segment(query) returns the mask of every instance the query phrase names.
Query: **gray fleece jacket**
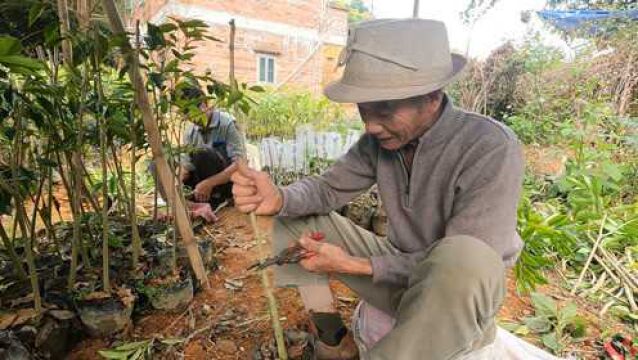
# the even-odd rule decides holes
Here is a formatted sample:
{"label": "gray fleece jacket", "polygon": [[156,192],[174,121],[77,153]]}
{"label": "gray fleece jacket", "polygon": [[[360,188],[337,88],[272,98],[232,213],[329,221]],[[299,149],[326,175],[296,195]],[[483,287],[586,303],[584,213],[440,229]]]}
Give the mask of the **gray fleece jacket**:
{"label": "gray fleece jacket", "polygon": [[305,178],[282,189],[284,204],[278,216],[301,216],[327,213],[341,207],[376,183],[389,219],[388,239],[402,254],[377,256],[371,258],[374,283],[407,286],[412,267],[427,255],[429,249],[448,235],[468,235],[483,240],[501,255],[506,266],[514,265],[523,244],[516,230],[517,203],[520,195],[524,166],[521,146],[511,130],[490,118],[455,108],[448,96],[441,115],[434,125],[420,137],[409,175],[398,151],[383,150],[374,137],[366,134],[343,156],[322,175]]}

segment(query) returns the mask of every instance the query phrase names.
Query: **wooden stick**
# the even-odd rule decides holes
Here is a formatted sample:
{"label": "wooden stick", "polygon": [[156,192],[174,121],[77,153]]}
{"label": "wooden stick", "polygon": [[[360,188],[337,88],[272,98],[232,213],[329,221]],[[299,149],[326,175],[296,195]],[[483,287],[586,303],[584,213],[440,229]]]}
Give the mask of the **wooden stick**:
{"label": "wooden stick", "polygon": [[607,279],[608,273],[604,271],[593,286],[592,288],[586,290],[580,294],[579,295],[579,296],[584,297],[590,294],[595,294],[605,283]]}
{"label": "wooden stick", "polygon": [[[279,318],[279,314],[276,300],[274,296],[270,282],[266,272],[263,268],[260,272],[262,285],[268,301],[269,310],[272,321],[272,325],[276,341],[279,359],[284,360],[288,359],[284,338],[283,331]],[[229,23],[230,27],[229,54],[230,56],[229,79],[231,91],[237,91],[234,69],[234,54],[235,22],[232,18]],[[262,240],[258,226],[256,215],[253,210],[249,215],[254,237],[260,253],[260,257],[262,260],[267,256],[262,245]],[[246,159],[239,160],[239,166],[248,166],[247,156]],[[246,151],[246,138],[244,135],[244,151]]]}
{"label": "wooden stick", "polygon": [[595,253],[594,258],[603,268],[609,275],[612,280],[616,283],[619,284],[620,282],[620,280],[612,270],[605,264],[604,260],[600,258],[601,257],[596,254]]}
{"label": "wooden stick", "polygon": [[[279,318],[277,303],[273,293],[269,278],[264,268],[260,272],[262,284],[268,301],[269,310],[272,320],[272,325],[275,336],[279,358],[279,359],[284,360],[288,359],[284,339],[283,330]],[[263,246],[259,230],[255,213],[251,212],[249,215],[251,224],[256,242],[260,253],[260,257],[263,261],[266,256]]]}
{"label": "wooden stick", "polygon": [[610,254],[603,248],[599,247],[598,249],[599,251],[616,272],[620,278],[626,282],[630,287],[633,291],[638,291],[638,281],[621,266],[623,265],[618,264],[614,257]]}
{"label": "wooden stick", "polygon": [[[134,57],[136,53],[132,48],[129,42],[125,41],[121,44],[122,52],[127,59],[129,76],[135,91],[135,99],[142,114],[143,122],[148,138],[160,183],[167,191],[167,200],[170,206],[175,209],[177,227],[188,254],[192,268],[197,278],[204,289],[209,289],[209,284],[205,269],[192,229],[185,206],[181,199],[177,194],[174,184],[174,176],[165,157],[158,127],[152,113],[144,82]],[[102,0],[104,10],[108,17],[111,29],[116,36],[126,34],[114,0]]]}
{"label": "wooden stick", "polygon": [[570,292],[573,297],[581,283],[588,268],[600,243],[603,238],[602,234],[603,232],[607,217],[607,214],[604,214],[599,229],[597,238],[595,242],[587,260],[582,269],[579,277],[576,283]]}
{"label": "wooden stick", "polygon": [[635,301],[632,290],[627,283],[623,284],[625,290],[625,294],[627,298],[632,312],[638,312],[638,307]]}

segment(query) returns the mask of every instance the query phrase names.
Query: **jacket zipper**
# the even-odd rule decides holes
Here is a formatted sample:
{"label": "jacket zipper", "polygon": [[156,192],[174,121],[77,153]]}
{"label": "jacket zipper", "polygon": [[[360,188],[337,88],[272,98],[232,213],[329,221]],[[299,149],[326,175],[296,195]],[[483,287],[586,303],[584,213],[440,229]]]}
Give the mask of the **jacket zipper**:
{"label": "jacket zipper", "polygon": [[403,175],[406,181],[406,186],[403,192],[404,203],[407,208],[411,207],[410,206],[410,179],[411,177],[408,171],[405,163],[405,159],[403,155],[399,149],[397,152],[399,157],[400,163],[403,170]]}

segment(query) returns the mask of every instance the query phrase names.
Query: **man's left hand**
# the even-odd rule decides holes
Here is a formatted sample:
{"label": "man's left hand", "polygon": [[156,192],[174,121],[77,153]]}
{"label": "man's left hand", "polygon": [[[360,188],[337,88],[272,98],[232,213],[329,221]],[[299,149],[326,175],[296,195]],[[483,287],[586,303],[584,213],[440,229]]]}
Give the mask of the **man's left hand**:
{"label": "man's left hand", "polygon": [[307,235],[303,235],[299,241],[300,245],[309,252],[309,256],[300,261],[300,265],[305,269],[311,272],[320,273],[340,273],[362,275],[372,275],[372,270],[371,265],[368,259],[354,257],[350,255],[342,248],[336,245],[320,241],[314,240]]}
{"label": "man's left hand", "polygon": [[207,179],[199,182],[195,187],[193,193],[194,199],[199,202],[206,202],[209,200],[213,190],[216,185]]}

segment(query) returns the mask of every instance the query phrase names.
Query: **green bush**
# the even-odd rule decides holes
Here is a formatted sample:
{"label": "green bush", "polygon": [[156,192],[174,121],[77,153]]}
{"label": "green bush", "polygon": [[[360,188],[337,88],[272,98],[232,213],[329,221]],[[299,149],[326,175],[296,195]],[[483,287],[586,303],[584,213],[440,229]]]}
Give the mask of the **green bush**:
{"label": "green bush", "polygon": [[340,105],[332,102],[326,98],[315,96],[308,92],[286,91],[268,91],[256,97],[257,104],[254,105],[246,117],[241,119],[241,123],[248,137],[253,139],[270,136],[276,136],[286,138],[294,137],[296,128],[301,125],[312,124],[316,129],[323,130],[330,129],[343,130],[351,125],[355,127],[361,125],[354,121],[348,122],[345,109]]}

